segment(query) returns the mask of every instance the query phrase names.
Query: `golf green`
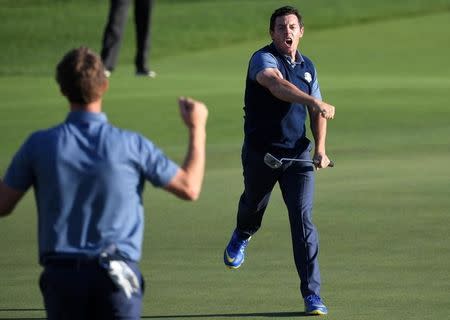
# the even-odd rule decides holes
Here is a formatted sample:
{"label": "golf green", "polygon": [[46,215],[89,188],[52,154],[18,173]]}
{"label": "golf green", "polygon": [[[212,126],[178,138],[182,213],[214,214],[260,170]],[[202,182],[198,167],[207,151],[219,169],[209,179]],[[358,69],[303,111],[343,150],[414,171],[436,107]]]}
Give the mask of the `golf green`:
{"label": "golf green", "polygon": [[[447,40],[450,12],[422,15],[306,31],[301,48],[316,64],[324,100],[336,105],[336,118],[328,123],[327,151],[336,163],[335,168],[318,171],[314,220],[319,230],[321,250],[322,295],[329,309],[329,318],[350,320],[409,319],[446,319],[450,311],[450,243],[447,229],[450,224],[449,176],[450,112],[448,105],[450,82],[450,44]],[[104,110],[113,124],[144,133],[179,163],[183,160],[187,139],[176,105],[177,95],[188,95],[205,101],[209,108],[207,166],[204,187],[200,199],[195,203],[184,202],[148,185],[145,192],[146,230],[141,265],[147,284],[142,319],[291,319],[303,317],[303,303],[299,294],[299,281],[294,267],[287,214],[279,190],[275,189],[261,229],[253,238],[248,248],[245,264],[237,271],[226,270],[222,261],[223,250],[234,227],[237,204],[242,188],[240,149],[242,139],[243,91],[247,62],[252,52],[269,41],[262,37],[216,48],[186,51],[174,56],[159,56],[153,63],[159,75],[154,81],[133,77],[131,63],[125,61],[111,78],[111,85],[104,102]],[[44,318],[45,314],[37,282],[41,268],[37,262],[36,216],[33,192],[29,192],[12,215],[0,221],[0,319]],[[63,121],[68,108],[50,73],[41,75],[11,74],[0,75],[0,174],[3,175],[10,160],[22,141],[33,131]]]}

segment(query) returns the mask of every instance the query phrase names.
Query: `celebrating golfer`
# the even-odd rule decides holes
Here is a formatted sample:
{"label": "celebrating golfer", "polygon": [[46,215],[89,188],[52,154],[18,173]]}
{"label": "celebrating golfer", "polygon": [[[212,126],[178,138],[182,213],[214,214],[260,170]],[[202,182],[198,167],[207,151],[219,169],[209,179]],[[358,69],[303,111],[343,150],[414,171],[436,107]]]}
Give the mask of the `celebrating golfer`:
{"label": "celebrating golfer", "polygon": [[108,87],[108,80],[104,74],[104,67],[99,56],[85,46],[68,52],[57,66],[56,78],[63,95],[68,99],[70,110],[65,122],[49,129],[35,132],[26,140],[13,159],[0,186],[0,217],[9,214],[28,189],[34,187],[38,216],[39,259],[44,268],[40,278],[40,286],[43,296],[48,319],[140,319],[144,287],[143,278],[137,263],[140,259],[144,224],[142,195],[145,179],[183,199],[196,200],[200,193],[204,174],[207,109],[204,104],[189,98],[179,98],[179,105],[182,119],[189,130],[189,145],[184,164],[180,167],[172,161],[150,141],[138,133],[122,130],[111,125],[102,111],[102,97]]}
{"label": "celebrating golfer", "polygon": [[245,137],[242,150],[242,158],[244,181],[244,190],[239,202],[237,217],[237,225],[224,252],[224,262],[227,267],[235,269],[240,267],[244,260],[244,252],[251,238],[260,227],[274,185],[278,182],[289,214],[295,264],[301,281],[300,289],[305,305],[305,313],[313,315],[327,314],[327,309],[320,297],[320,277],[318,261],[318,235],[312,219],[314,184],[314,165],[303,162],[288,161],[275,170],[264,163],[264,155],[268,152],[278,158],[310,159],[311,143],[306,137],[305,124],[308,112],[315,144],[313,160],[317,169],[326,168],[330,162],[325,150],[327,120],[334,117],[335,110],[333,106],[322,101],[315,67],[311,61],[297,50],[298,44],[304,33],[304,28],[301,15],[295,8],[287,6],[275,10],[270,19],[270,33],[272,43],[255,52],[250,59],[246,81],[245,98],[245,120],[244,129]]}

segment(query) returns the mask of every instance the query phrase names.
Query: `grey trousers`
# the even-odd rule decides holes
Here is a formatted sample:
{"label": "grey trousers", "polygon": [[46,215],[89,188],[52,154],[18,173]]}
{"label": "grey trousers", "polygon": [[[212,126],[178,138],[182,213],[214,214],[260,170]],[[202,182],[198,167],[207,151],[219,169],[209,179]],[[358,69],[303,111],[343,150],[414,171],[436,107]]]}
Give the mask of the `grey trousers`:
{"label": "grey trousers", "polygon": [[[131,0],[111,0],[108,20],[104,30],[102,45],[101,56],[106,69],[111,71],[115,68],[127,19],[128,11]],[[135,65],[137,71],[148,69],[148,58],[151,45],[151,19],[154,0],[134,0],[134,16],[136,39],[136,46]]]}

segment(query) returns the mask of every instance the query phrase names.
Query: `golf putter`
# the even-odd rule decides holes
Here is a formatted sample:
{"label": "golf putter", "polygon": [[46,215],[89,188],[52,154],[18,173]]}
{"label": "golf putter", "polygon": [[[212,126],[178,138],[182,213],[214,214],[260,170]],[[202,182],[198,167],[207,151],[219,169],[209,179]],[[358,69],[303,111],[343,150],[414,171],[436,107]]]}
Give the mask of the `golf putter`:
{"label": "golf putter", "polygon": [[[312,160],[301,159],[285,158],[278,159],[271,154],[270,153],[266,153],[264,157],[264,161],[266,165],[273,169],[276,169],[281,167],[284,161],[291,161],[309,163],[314,164],[316,163]],[[328,167],[334,167],[334,162],[330,160]]]}

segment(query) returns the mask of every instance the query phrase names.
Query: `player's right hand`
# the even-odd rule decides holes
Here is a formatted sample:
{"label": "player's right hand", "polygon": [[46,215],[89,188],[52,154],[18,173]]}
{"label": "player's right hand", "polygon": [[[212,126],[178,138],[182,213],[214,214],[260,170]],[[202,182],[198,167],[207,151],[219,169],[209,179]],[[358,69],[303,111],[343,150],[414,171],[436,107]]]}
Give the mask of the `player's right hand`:
{"label": "player's right hand", "polygon": [[180,109],[180,113],[183,120],[187,127],[191,128],[200,127],[205,127],[206,125],[208,114],[208,110],[206,106],[203,102],[193,99],[189,97],[179,97],[178,101]]}
{"label": "player's right hand", "polygon": [[335,114],[335,108],[334,106],[323,101],[318,100],[317,103],[318,112],[320,112],[321,116],[324,118],[329,119],[333,119]]}

